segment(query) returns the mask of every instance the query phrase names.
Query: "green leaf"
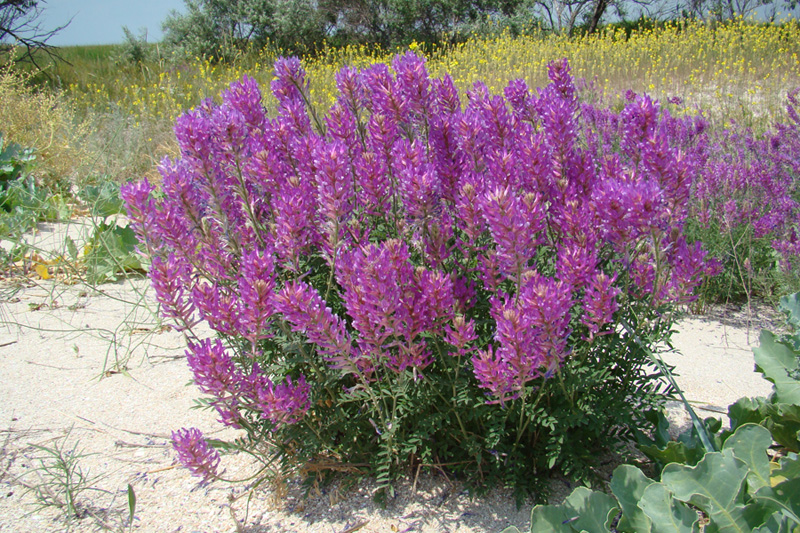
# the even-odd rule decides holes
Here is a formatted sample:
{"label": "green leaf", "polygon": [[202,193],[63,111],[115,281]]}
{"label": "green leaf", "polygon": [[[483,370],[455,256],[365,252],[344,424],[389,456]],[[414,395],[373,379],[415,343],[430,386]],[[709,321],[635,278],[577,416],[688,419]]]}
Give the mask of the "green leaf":
{"label": "green leaf", "polygon": [[672,463],[695,465],[702,457],[705,451],[704,449],[687,446],[684,442],[671,441],[663,448],[659,448],[655,446],[640,446],[639,449],[651,459],[664,465]]}
{"label": "green leaf", "polygon": [[617,528],[620,532],[625,531],[646,533],[651,531],[651,521],[638,505],[646,488],[655,482],[651,479],[647,478],[641,470],[631,465],[621,465],[614,470],[610,483],[611,490],[618,500],[623,512]]}
{"label": "green leaf", "polygon": [[780,299],[780,309],[788,315],[787,321],[797,329],[800,328],[800,292],[785,296]]}
{"label": "green leaf", "polygon": [[65,240],[66,247],[71,260],[76,261],[78,258],[79,252],[77,247],[73,239],[68,235]]}
{"label": "green leaf", "polygon": [[[750,530],[743,517],[744,506],[738,502],[743,483],[749,471],[746,463],[734,456],[732,450],[707,453],[703,459],[694,467],[672,464],[667,465],[662,473],[662,483],[680,500],[694,505],[707,512],[715,530],[726,532],[744,532]],[[709,533],[712,529],[705,528]]]}
{"label": "green leaf", "polygon": [[134,490],[131,484],[128,484],[127,487],[128,504],[129,514],[129,525],[132,530],[133,523],[136,507],[136,498]]}
{"label": "green leaf", "polygon": [[93,216],[99,216],[105,218],[112,215],[125,212],[123,200],[120,197],[120,189],[119,185],[112,182],[105,182],[98,186],[86,186],[78,195],[84,203],[91,206],[91,211]]}
{"label": "green leaf", "polygon": [[800,405],[782,403],[778,404],[768,404],[767,407],[768,418],[765,420],[764,424],[771,433],[773,438],[776,442],[792,451],[796,452],[800,451],[800,437],[797,432],[800,432]]}
{"label": "green leaf", "polygon": [[795,477],[776,485],[773,489],[778,499],[784,507],[784,510],[789,510],[792,514],[792,520],[800,527],[800,477]]}
{"label": "green leaf", "polygon": [[778,468],[772,471],[771,478],[772,484],[776,485],[786,480],[794,478],[800,478],[800,457],[795,453],[789,453],[788,455],[781,458],[779,464]]}
{"label": "green leaf", "polygon": [[612,496],[583,487],[577,487],[567,498],[563,505],[536,505],[532,511],[531,518],[531,533],[543,533],[548,532],[563,533],[577,531],[604,532],[610,531],[609,527],[619,510],[616,499]]}
{"label": "green leaf", "polygon": [[735,457],[745,462],[749,469],[747,476],[748,488],[754,492],[762,487],[770,485],[770,468],[767,450],[772,443],[772,438],[768,430],[758,424],[747,424],[738,428],[733,435],[726,440],[723,450],[731,449]]}
{"label": "green leaf", "polygon": [[784,516],[788,518],[796,525],[800,527],[800,478],[793,478],[782,482],[773,487],[764,487],[755,494],[754,499],[760,503],[764,503],[773,509],[777,510]]}
{"label": "green leaf", "polygon": [[663,409],[653,409],[645,413],[645,419],[653,425],[653,438],[652,440],[639,433],[637,439],[641,445],[655,444],[658,448],[664,448],[672,440],[669,431],[669,422],[664,413]]}
{"label": "green leaf", "polygon": [[567,511],[564,505],[536,505],[533,509],[531,515],[531,524],[530,533],[572,533],[575,531],[569,524],[572,517],[567,516]]}
{"label": "green leaf", "polygon": [[607,494],[591,490],[585,487],[578,487],[567,497],[565,504],[576,518],[572,524],[574,529],[596,532],[609,531],[610,523],[619,511],[618,503],[615,498]]}
{"label": "green leaf", "polygon": [[778,341],[777,337],[767,330],[763,330],[760,336],[760,346],[753,349],[756,363],[756,370],[762,373],[767,380],[771,381],[774,385],[777,402],[795,404],[800,405],[800,381],[792,374],[798,371],[798,361],[797,354],[788,346]]}
{"label": "green leaf", "polygon": [[698,521],[698,513],[674,497],[663,483],[653,483],[645,489],[638,505],[652,522],[651,533],[683,533],[695,531]]}
{"label": "green leaf", "polygon": [[90,241],[89,250],[85,258],[88,270],[87,274],[90,282],[99,283],[116,279],[117,275],[127,271],[138,271],[142,269],[142,265],[138,256],[135,251],[138,242],[134,230],[130,227],[123,227],[101,223],[96,229]]}
{"label": "green leaf", "polygon": [[753,533],[793,533],[794,528],[790,520],[777,513],[773,513],[761,527],[753,529]]}
{"label": "green leaf", "polygon": [[742,397],[728,407],[728,414],[730,421],[731,428],[734,430],[743,425],[749,423],[754,423],[759,424],[767,417],[766,406],[766,400],[760,397],[752,398]]}

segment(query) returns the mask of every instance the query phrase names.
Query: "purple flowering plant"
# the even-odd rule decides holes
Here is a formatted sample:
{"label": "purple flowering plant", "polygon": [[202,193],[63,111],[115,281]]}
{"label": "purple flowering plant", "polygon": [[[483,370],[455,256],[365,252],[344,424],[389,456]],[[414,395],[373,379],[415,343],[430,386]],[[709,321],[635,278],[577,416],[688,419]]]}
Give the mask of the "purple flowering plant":
{"label": "purple flowering plant", "polygon": [[[709,255],[719,266],[719,274],[706,278],[699,292],[701,304],[771,298],[798,289],[800,278],[800,226],[800,125],[797,112],[800,96],[799,88],[789,92],[786,107],[786,120],[765,131],[756,132],[742,124],[732,123],[714,125],[700,113],[672,116],[662,111],[658,127],[668,135],[671,146],[682,150],[681,165],[691,172],[691,186],[675,197],[688,212],[684,231],[688,242],[702,242]],[[597,143],[606,149],[614,145],[624,145],[627,128],[636,127],[627,113],[612,113],[596,106],[582,105],[582,117],[592,124]],[[682,108],[681,98],[669,99],[670,107]],[[628,106],[638,98],[630,91],[625,97]],[[661,161],[655,156],[652,164],[669,165],[669,157]],[[677,172],[680,166],[664,167],[663,172]],[[663,150],[658,145],[651,145],[650,150]]]}
{"label": "purple flowering plant", "polygon": [[[163,313],[188,339],[187,359],[197,385],[224,424],[247,433],[234,444],[288,467],[358,465],[379,480],[382,496],[392,496],[391,479],[413,467],[443,467],[476,482],[532,490],[553,467],[575,477],[586,477],[599,449],[614,447],[647,426],[645,412],[662,404],[667,390],[645,349],[667,339],[676,308],[693,300],[695,288],[714,270],[701,246],[686,241],[687,202],[699,166],[673,131],[669,114],[647,96],[634,96],[620,113],[581,104],[566,59],[549,65],[550,85],[535,91],[518,79],[496,96],[480,83],[461,96],[450,77],[430,78],[423,57],[408,53],[361,70],[346,67],[337,74],[338,100],[324,116],[309,108],[309,82],[298,58],[278,59],[271,88],[278,106],[268,114],[255,81],[247,77],[230,85],[218,105],[208,100],[176,120],[175,130],[182,156],[162,162],[160,189],[145,180],[125,186],[122,192],[144,253],[151,258],[150,278]],[[191,429],[174,439],[180,460],[204,479],[212,479],[220,461]],[[212,340],[197,334],[201,321],[216,333]]]}
{"label": "purple flowering plant", "polygon": [[712,131],[705,142],[698,145],[696,152],[705,162],[702,179],[698,180],[693,191],[687,233],[691,239],[702,240],[710,252],[723,266],[723,273],[706,284],[702,291],[705,300],[733,300],[772,299],[782,294],[796,291],[800,285],[800,150],[800,120],[796,111],[800,108],[800,87],[789,92],[786,107],[786,120],[760,135],[739,123]]}

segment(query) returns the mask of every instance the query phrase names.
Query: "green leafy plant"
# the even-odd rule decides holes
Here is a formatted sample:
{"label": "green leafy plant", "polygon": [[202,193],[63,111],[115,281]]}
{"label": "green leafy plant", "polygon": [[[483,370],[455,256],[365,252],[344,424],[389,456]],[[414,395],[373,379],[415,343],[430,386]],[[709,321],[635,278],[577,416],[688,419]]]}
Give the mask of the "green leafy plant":
{"label": "green leafy plant", "polygon": [[138,241],[132,228],[119,226],[115,223],[101,222],[96,227],[86,246],[83,260],[87,268],[87,281],[91,284],[97,284],[117,280],[120,276],[132,271],[141,272],[143,268],[140,256],[135,252]]}
{"label": "green leafy plant", "polygon": [[[771,463],[767,451],[773,441],[768,430],[756,424],[745,424],[737,429],[726,441],[721,451],[708,453],[694,466],[672,463],[665,467],[658,482],[645,476],[641,470],[631,465],[621,465],[614,471],[610,484],[611,494],[578,487],[562,505],[537,505],[532,512],[530,533],[587,531],[596,532],[609,531],[642,533],[697,531],[702,521],[706,531],[751,532],[795,531],[800,525],[800,459],[793,452]],[[516,527],[506,529],[504,533],[520,533]]]}
{"label": "green leafy plant", "polygon": [[7,189],[9,183],[25,177],[29,174],[33,166],[36,156],[33,150],[29,148],[23,148],[19,144],[12,142],[6,145],[2,133],[0,133],[0,189],[4,190]]}
{"label": "green leafy plant", "polygon": [[789,325],[794,328],[794,333],[778,336],[767,330],[762,331],[759,346],[754,349],[756,368],[767,380],[773,383],[773,390],[768,398],[742,398],[729,407],[729,416],[733,427],[750,422],[758,423],[769,429],[775,441],[782,446],[794,452],[800,451],[800,292],[782,298],[780,302],[781,310],[786,314]]}
{"label": "green leafy plant", "polygon": [[37,162],[36,155],[32,149],[22,147],[14,142],[4,145],[2,135],[0,135],[0,238],[20,234],[35,226],[37,222],[67,219],[73,210],[64,195],[54,193],[46,188],[39,187],[31,174]]}
{"label": "green leafy plant", "polygon": [[91,215],[98,217],[107,218],[114,215],[125,214],[124,203],[120,197],[120,190],[119,185],[109,181],[104,181],[99,184],[86,186],[78,193],[78,197],[82,204],[88,206]]}
{"label": "green leafy plant", "polygon": [[[767,380],[773,383],[773,391],[768,398],[741,398],[728,407],[730,430],[722,430],[722,420],[708,417],[703,423],[703,431],[713,440],[715,450],[719,449],[731,433],[744,424],[751,423],[760,424],[769,430],[775,442],[792,452],[800,451],[800,334],[800,292],[781,298],[780,308],[787,316],[787,322],[795,331],[791,334],[778,336],[767,330],[762,331],[759,346],[753,349],[757,369]],[[656,428],[651,437],[639,435],[639,447],[659,468],[671,462],[692,465],[703,459],[704,450],[696,427],[689,428],[673,440],[667,432],[668,423],[662,412],[652,412],[647,415]]]}
{"label": "green leafy plant", "polygon": [[[800,292],[781,299],[780,305],[794,333],[778,336],[766,330],[761,334],[759,347],[755,348],[756,370],[774,385],[769,398],[742,398],[729,407],[730,430],[722,430],[722,420],[709,418],[683,432],[674,440],[668,435],[668,423],[662,412],[650,412],[648,417],[655,427],[652,437],[640,437],[640,449],[660,468],[660,481],[648,478],[635,466],[623,465],[614,470],[610,484],[611,495],[581,487],[576,489],[562,505],[536,506],[532,513],[531,532],[604,531],[633,532],[682,532],[696,531],[701,520],[705,523],[705,531],[800,531],[800,459],[797,455],[800,432]],[[774,441],[781,447],[771,460],[768,452]],[[519,530],[511,528],[505,531],[511,533]]]}

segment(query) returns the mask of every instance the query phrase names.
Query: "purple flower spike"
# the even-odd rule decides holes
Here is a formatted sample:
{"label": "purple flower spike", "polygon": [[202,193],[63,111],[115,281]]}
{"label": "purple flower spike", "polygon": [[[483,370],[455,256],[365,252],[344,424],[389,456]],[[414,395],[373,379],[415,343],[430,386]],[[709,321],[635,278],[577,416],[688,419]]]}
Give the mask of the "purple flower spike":
{"label": "purple flower spike", "polygon": [[453,355],[462,356],[474,350],[467,347],[478,338],[474,330],[475,324],[473,319],[467,320],[461,315],[455,317],[452,327],[449,324],[445,334],[445,340],[457,349]]}
{"label": "purple flower spike", "polygon": [[250,252],[243,256],[240,265],[242,275],[239,280],[239,288],[242,304],[242,310],[240,318],[240,328],[245,338],[253,342],[266,337],[267,322],[274,312],[273,305],[273,293],[275,286],[274,260],[272,254],[268,252]]}
{"label": "purple flower spike", "polygon": [[357,113],[366,103],[366,96],[362,77],[355,67],[345,66],[335,75],[336,86],[341,95],[341,99],[347,106],[352,113]]}
{"label": "purple flower spike", "polygon": [[310,407],[309,393],[311,388],[306,382],[305,377],[301,375],[296,384],[292,382],[291,377],[287,376],[286,382],[276,386],[268,379],[264,378],[263,382],[257,389],[257,408],[262,412],[262,417],[271,421],[277,427],[298,422],[303,417]]}
{"label": "purple flower spike", "polygon": [[396,73],[398,89],[404,100],[406,100],[411,111],[420,115],[427,115],[430,104],[430,83],[424,59],[410,51],[401,56],[396,57],[392,65]]}
{"label": "purple flower spike", "polygon": [[194,305],[185,290],[191,286],[191,265],[174,254],[170,254],[166,261],[159,256],[153,258],[149,275],[158,301],[162,306],[162,316],[175,320],[178,331],[193,327],[196,323],[194,315]]}
{"label": "purple flower spike", "polygon": [[483,202],[483,211],[496,245],[496,250],[500,271],[508,276],[512,275],[518,278],[528,269],[528,261],[533,255],[535,248],[538,243],[538,234],[543,228],[543,211],[538,195],[529,194],[521,198],[511,192],[509,188],[498,188],[494,192],[487,194]]}
{"label": "purple flower spike", "polygon": [[271,84],[272,91],[275,96],[282,105],[298,101],[302,102],[303,97],[302,93],[307,87],[307,82],[305,78],[305,71],[302,66],[299,58],[295,57],[285,58],[281,57],[276,60],[274,66],[274,73],[276,78]]}
{"label": "purple flower spike", "polygon": [[210,447],[198,428],[182,428],[176,432],[172,432],[172,445],[177,455],[177,459],[180,464],[191,471],[193,475],[201,477],[204,483],[208,483],[217,478],[220,459],[218,451]]}
{"label": "purple flower spike", "polygon": [[616,274],[610,278],[606,273],[599,272],[591,279],[584,298],[584,315],[581,322],[586,325],[589,329],[590,338],[594,337],[606,324],[611,323],[613,319],[613,315],[619,307],[616,297],[621,294],[621,290],[613,285],[617,278]]}
{"label": "purple flower spike", "polygon": [[507,363],[500,357],[494,353],[491,345],[487,351],[481,351],[475,354],[472,358],[474,373],[481,387],[487,389],[494,398],[493,400],[488,400],[487,403],[499,403],[503,404],[514,399],[518,396],[519,384],[514,382],[516,379],[513,371]]}
{"label": "purple flower spike", "polygon": [[276,310],[282,314],[291,325],[293,331],[305,333],[309,340],[316,345],[325,358],[337,368],[350,368],[355,372],[350,359],[352,341],[343,320],[333,314],[316,289],[302,281],[294,281],[287,284],[276,296],[275,300]]}
{"label": "purple flower spike", "polygon": [[189,348],[186,352],[187,361],[193,373],[195,383],[202,392],[220,398],[238,394],[238,386],[241,376],[237,370],[233,361],[219,339],[205,339],[197,343],[189,343]]}
{"label": "purple flower spike", "polygon": [[260,129],[264,126],[265,118],[264,108],[261,103],[262,97],[258,84],[254,78],[245,75],[241,81],[232,83],[229,89],[222,93],[223,101],[242,114],[246,124],[251,128]]}

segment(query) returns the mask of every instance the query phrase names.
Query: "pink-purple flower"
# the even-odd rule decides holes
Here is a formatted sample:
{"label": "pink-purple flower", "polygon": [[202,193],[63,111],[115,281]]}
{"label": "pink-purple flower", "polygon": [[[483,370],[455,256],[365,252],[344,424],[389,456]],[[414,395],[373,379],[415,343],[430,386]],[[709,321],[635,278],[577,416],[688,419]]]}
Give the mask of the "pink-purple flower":
{"label": "pink-purple flower", "polygon": [[184,428],[172,433],[172,446],[177,455],[177,459],[180,464],[191,471],[193,475],[201,477],[203,482],[207,483],[217,478],[219,465],[221,459],[218,451],[209,446],[201,431],[197,428]]}

